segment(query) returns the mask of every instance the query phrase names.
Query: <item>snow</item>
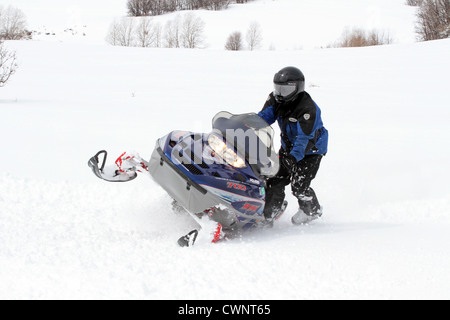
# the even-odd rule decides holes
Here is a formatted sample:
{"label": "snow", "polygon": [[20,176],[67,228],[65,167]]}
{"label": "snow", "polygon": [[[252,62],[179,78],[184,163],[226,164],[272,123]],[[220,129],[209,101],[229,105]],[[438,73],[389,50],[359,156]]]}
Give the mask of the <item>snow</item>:
{"label": "snow", "polygon": [[[393,1],[389,14],[384,14],[386,0],[368,1],[366,6],[349,0],[340,8],[331,1],[271,1],[259,0],[245,6],[232,6],[229,10],[216,13],[197,12],[206,20],[235,18],[243,28],[250,23],[246,10],[252,10],[251,20],[268,16],[277,10],[287,14],[307,7],[313,12],[329,4],[335,12],[330,32],[309,28],[310,38],[304,45],[283,37],[272,37],[262,22],[266,47],[273,42],[276,50],[230,52],[223,50],[223,36],[207,36],[211,47],[202,50],[125,48],[107,46],[94,35],[102,33],[100,24],[85,38],[7,42],[8,47],[17,51],[20,69],[0,92],[0,168],[0,299],[450,299],[450,173],[448,87],[450,40],[414,44],[412,8],[403,5],[403,0]],[[108,150],[112,158],[127,150],[136,150],[145,158],[149,158],[156,139],[175,129],[205,132],[210,131],[210,119],[221,110],[237,113],[259,111],[272,87],[271,80],[276,71],[287,65],[298,65],[307,76],[307,90],[321,107],[325,124],[330,133],[330,150],[313,185],[324,208],[324,218],[308,226],[296,227],[289,222],[296,209],[294,198],[290,194],[288,212],[270,229],[251,232],[239,239],[189,248],[178,248],[176,240],[196,226],[187,215],[173,213],[170,209],[170,198],[146,176],[124,184],[107,183],[96,178],[87,166],[88,159],[102,148]],[[319,49],[340,35],[343,15],[346,24],[355,25],[369,20],[357,12],[380,12],[379,26],[396,26],[398,43],[389,46],[349,49]],[[26,13],[29,21],[65,26],[62,15],[52,21],[48,12],[40,16],[40,9],[57,1],[42,1],[41,5],[27,1],[14,0],[14,4]],[[68,4],[79,7],[81,13],[92,12],[83,0],[55,7],[63,12]],[[111,18],[121,14],[122,2],[109,1]],[[286,10],[287,3],[296,4],[295,10]],[[109,24],[110,18],[103,12],[103,20]]]}

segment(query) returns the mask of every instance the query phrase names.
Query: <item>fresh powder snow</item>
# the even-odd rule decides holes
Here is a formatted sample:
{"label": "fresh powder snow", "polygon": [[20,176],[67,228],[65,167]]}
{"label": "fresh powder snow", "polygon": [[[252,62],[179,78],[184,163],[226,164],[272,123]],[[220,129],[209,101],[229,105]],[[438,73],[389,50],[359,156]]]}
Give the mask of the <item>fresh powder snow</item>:
{"label": "fresh powder snow", "polygon": [[[109,46],[104,40],[113,19],[126,14],[126,1],[63,1],[40,1],[10,0],[27,15],[30,30],[49,30],[56,35],[37,35],[33,41],[8,41],[5,46],[17,52],[19,68],[6,87],[0,89],[0,223],[0,299],[450,299],[450,192],[449,109],[450,39],[423,43],[415,43],[414,8],[405,5],[403,0],[327,0],[259,0],[218,12],[200,11],[194,13],[205,21],[206,49],[127,48]],[[132,182],[115,184],[96,179],[86,163],[98,150],[108,149],[112,161],[124,151],[132,150],[149,159],[157,139],[175,129],[209,132],[213,115],[224,110],[234,113],[259,112],[272,88],[273,73],[290,64],[301,68],[307,79],[307,90],[322,109],[323,120],[330,133],[329,151],[313,184],[324,209],[324,217],[308,226],[294,227],[289,220],[297,210],[295,198],[289,194],[287,213],[270,229],[252,231],[237,239],[185,248],[177,247],[177,239],[197,226],[188,215],[171,212],[171,198],[145,174]],[[338,39],[345,28],[356,26],[389,30],[395,41],[392,45],[375,47],[328,49],[324,48]],[[260,23],[264,40],[261,50],[232,52],[223,49],[227,36],[236,29],[245,32],[253,19]],[[154,18],[164,22],[182,12]],[[78,32],[63,32],[69,28]]]}

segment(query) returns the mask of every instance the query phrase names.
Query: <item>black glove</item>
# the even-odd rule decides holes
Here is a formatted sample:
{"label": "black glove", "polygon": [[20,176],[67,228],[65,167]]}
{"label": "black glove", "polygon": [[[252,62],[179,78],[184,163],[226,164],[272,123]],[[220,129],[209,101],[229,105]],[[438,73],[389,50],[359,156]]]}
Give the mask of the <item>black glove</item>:
{"label": "black glove", "polygon": [[289,172],[293,172],[296,171],[297,166],[298,162],[296,158],[290,154],[281,158],[281,163]]}

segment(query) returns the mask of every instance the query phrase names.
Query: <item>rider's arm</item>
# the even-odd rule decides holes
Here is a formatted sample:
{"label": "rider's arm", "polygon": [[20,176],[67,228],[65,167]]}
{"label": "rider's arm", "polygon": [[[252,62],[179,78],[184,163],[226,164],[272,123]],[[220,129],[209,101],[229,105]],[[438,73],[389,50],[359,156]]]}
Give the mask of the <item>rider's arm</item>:
{"label": "rider's arm", "polygon": [[275,104],[276,102],[274,97],[272,93],[271,93],[266,101],[264,106],[262,110],[257,114],[261,117],[270,125],[271,125],[276,121],[275,108]]}
{"label": "rider's arm", "polygon": [[315,138],[316,130],[322,126],[322,122],[320,118],[320,113],[316,104],[314,103],[304,109],[302,113],[298,115],[297,130],[297,136],[294,142],[294,146],[290,154],[295,157],[298,161],[302,160],[307,152],[309,141]]}

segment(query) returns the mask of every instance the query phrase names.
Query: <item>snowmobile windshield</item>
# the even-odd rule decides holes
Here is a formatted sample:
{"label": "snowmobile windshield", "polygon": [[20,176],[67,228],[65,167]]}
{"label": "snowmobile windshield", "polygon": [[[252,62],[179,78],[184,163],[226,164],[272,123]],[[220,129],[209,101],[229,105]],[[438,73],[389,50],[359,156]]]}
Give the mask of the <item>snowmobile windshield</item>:
{"label": "snowmobile windshield", "polygon": [[279,158],[273,146],[274,131],[266,121],[255,113],[235,115],[228,112],[219,112],[212,120],[213,133],[223,138],[227,146],[243,156],[256,174],[266,177],[271,177],[277,174],[279,169]]}

